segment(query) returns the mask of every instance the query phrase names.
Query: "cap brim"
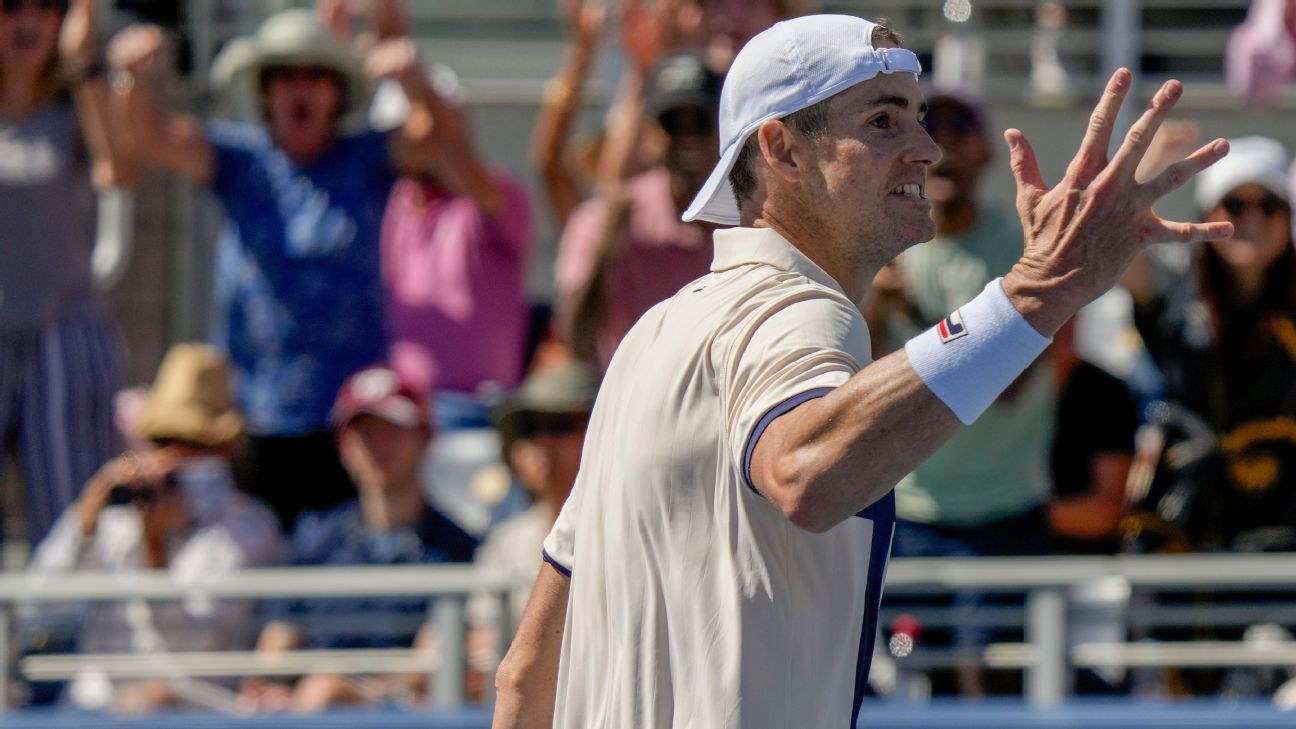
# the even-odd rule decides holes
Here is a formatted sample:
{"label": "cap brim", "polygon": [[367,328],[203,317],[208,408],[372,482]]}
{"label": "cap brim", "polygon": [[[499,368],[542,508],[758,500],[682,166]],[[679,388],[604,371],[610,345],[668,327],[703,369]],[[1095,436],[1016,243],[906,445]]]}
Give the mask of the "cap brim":
{"label": "cap brim", "polygon": [[730,170],[750,135],[750,130],[726,149],[714,169],[681,218],[684,222],[705,221],[724,225],[735,226],[740,225],[740,216],[738,204],[728,179]]}

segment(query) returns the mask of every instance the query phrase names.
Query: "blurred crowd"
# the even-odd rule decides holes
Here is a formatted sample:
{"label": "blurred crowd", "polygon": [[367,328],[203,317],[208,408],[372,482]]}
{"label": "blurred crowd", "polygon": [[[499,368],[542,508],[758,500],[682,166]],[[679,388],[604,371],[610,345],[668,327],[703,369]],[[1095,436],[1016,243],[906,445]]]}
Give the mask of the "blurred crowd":
{"label": "blurred crowd", "polygon": [[[802,0],[624,0],[615,7],[591,0],[564,0],[568,55],[545,91],[534,133],[532,171],[494,169],[475,147],[464,91],[453,71],[422,58],[400,0],[321,0],[315,9],[284,10],[223,47],[211,70],[215,90],[250,101],[250,120],[201,119],[172,108],[163,89],[172,56],[162,29],[138,24],[103,39],[91,0],[0,0],[0,462],[17,464],[34,578],[70,571],[167,570],[180,577],[271,565],[345,566],[475,562],[530,583],[540,565],[542,543],[574,481],[600,377],[623,335],[643,313],[710,269],[712,225],[679,220],[717,160],[716,110],[726,69],[748,38],[781,19],[816,9]],[[1114,292],[1085,310],[998,402],[898,485],[895,556],[941,556],[1296,551],[1296,265],[1291,208],[1296,182],[1287,140],[1245,136],[1194,184],[1200,220],[1234,222],[1236,237],[1172,255],[1150,250]],[[95,281],[96,192],[133,184],[146,167],[167,170],[208,190],[224,212],[214,271],[214,323],[209,342],[174,345],[148,388],[122,391],[121,345]],[[24,653],[255,650],[270,656],[303,648],[435,647],[424,599],[307,599],[255,603],[225,599],[31,607],[18,615]],[[878,358],[945,317],[1018,260],[1023,235],[1016,211],[988,203],[981,184],[1001,131],[976,87],[929,86],[925,127],[944,153],[926,179],[938,237],[905,253],[880,273],[863,307]],[[27,702],[132,712],[211,703],[213,689],[247,711],[293,711],[423,701],[426,675],[261,677],[232,682],[109,679],[90,666],[66,682],[27,685]],[[1296,0],[1257,0],[1229,46],[1226,75],[1242,100],[1262,105],[1296,74]],[[599,134],[577,135],[576,120],[610,12],[617,12],[625,69]],[[487,597],[469,602],[469,693],[481,698],[503,645],[499,626],[514,624],[528,596],[523,588],[510,598],[511,618]],[[539,213],[561,224],[552,302],[535,302],[527,289]],[[1194,150],[1199,128],[1185,120],[1163,129],[1141,174],[1150,176]],[[971,696],[997,689],[970,658],[934,687]],[[944,638],[969,654],[991,637],[968,624]],[[969,612],[997,597],[962,593],[953,605]],[[531,200],[518,174],[534,174],[543,196]],[[1184,691],[1219,690],[1208,676]]]}

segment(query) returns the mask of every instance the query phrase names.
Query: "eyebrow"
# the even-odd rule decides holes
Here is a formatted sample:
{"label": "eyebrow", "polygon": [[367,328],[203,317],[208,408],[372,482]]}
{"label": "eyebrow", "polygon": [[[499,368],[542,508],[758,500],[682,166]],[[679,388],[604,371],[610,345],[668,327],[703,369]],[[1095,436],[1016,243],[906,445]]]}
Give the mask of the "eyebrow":
{"label": "eyebrow", "polygon": [[[906,97],[898,95],[881,95],[869,101],[864,108],[871,109],[878,106],[892,106],[906,111],[910,106],[910,102]],[[928,105],[926,101],[920,103],[918,110],[920,114],[925,114],[928,109]]]}

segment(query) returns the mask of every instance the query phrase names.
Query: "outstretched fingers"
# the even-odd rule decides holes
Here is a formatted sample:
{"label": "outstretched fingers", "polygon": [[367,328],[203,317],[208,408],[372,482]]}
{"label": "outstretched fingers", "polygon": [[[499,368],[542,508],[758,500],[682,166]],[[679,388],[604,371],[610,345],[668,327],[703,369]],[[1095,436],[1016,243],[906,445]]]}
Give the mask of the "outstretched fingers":
{"label": "outstretched fingers", "polygon": [[1107,165],[1107,156],[1114,127],[1121,107],[1132,84],[1132,74],[1125,67],[1116,71],[1109,80],[1102,95],[1091,114],[1085,136],[1075,156],[1067,169],[1066,178],[1081,186],[1085,186]]}
{"label": "outstretched fingers", "polygon": [[1194,223],[1167,221],[1154,217],[1143,232],[1142,240],[1143,244],[1168,243],[1196,243],[1214,240],[1227,240],[1234,236],[1234,225],[1230,222]]}
{"label": "outstretched fingers", "polygon": [[1157,131],[1182,94],[1182,84],[1176,80],[1166,81],[1153,97],[1149,107],[1132,126],[1112,161],[1117,173],[1122,177],[1133,179],[1136,169],[1146,153]]}
{"label": "outstretched fingers", "polygon": [[1217,139],[1203,146],[1181,161],[1171,165],[1143,185],[1149,205],[1170,192],[1182,186],[1190,179],[1228,154],[1229,146],[1225,139]]}

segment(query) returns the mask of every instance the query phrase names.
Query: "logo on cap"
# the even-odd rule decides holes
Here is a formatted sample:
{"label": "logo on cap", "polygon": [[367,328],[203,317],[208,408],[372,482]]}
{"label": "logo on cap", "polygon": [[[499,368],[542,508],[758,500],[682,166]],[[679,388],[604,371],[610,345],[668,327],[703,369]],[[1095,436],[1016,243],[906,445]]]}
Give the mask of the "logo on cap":
{"label": "logo on cap", "polygon": [[968,333],[961,317],[960,311],[956,310],[938,324],[937,329],[942,343],[948,343],[964,336]]}

